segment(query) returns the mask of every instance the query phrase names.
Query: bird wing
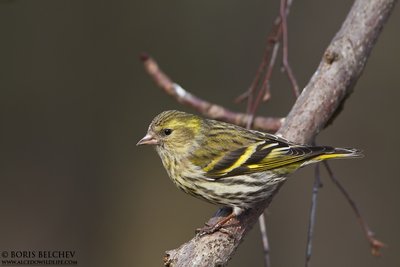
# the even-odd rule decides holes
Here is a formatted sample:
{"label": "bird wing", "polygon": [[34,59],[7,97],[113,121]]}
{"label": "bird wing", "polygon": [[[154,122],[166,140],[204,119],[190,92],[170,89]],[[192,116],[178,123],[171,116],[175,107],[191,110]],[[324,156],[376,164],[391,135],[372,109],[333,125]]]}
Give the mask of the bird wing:
{"label": "bird wing", "polygon": [[293,166],[293,170],[297,169],[304,161],[322,154],[332,149],[329,147],[310,147],[292,144],[276,136],[266,135],[263,141],[258,142],[229,151],[209,162],[203,169],[207,178],[217,179],[220,178],[267,171],[283,167],[288,167],[287,172],[291,172]]}

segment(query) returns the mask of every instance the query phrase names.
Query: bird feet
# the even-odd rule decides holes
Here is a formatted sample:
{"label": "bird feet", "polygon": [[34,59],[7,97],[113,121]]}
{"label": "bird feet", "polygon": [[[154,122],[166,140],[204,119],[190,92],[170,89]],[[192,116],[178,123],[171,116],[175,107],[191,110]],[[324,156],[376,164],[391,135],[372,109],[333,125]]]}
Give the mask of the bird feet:
{"label": "bird feet", "polygon": [[207,235],[212,234],[215,232],[219,231],[222,233],[226,234],[231,237],[233,237],[233,232],[225,228],[223,228],[229,220],[236,216],[234,215],[236,214],[232,213],[231,214],[212,225],[205,223],[205,226],[201,228],[196,229],[195,232],[199,238],[200,237]]}

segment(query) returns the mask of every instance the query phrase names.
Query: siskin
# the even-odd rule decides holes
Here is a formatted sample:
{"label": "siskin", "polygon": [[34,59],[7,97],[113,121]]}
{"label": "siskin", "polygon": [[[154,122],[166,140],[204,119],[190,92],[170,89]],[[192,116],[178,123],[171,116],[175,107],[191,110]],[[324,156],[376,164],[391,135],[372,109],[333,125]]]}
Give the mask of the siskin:
{"label": "siskin", "polygon": [[231,207],[232,213],[211,227],[204,229],[204,233],[211,233],[217,230],[233,217],[238,215],[245,210],[253,207],[258,203],[268,198],[280,182],[286,179],[289,174],[306,165],[328,159],[343,158],[353,158],[362,156],[359,150],[351,149],[335,148],[327,146],[311,146],[295,144],[275,135],[247,129],[231,124],[219,121],[207,119],[183,112],[173,110],[163,112],[155,117],[149,127],[146,136],[139,141],[136,145],[155,145],[156,149],[169,176],[176,186],[191,195],[215,204]]}

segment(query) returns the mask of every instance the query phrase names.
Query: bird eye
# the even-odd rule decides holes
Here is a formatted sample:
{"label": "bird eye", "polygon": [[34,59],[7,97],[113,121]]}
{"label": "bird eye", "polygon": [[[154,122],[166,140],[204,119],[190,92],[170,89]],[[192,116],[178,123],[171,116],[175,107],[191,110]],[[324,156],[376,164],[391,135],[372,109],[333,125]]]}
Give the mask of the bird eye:
{"label": "bird eye", "polygon": [[163,133],[166,135],[170,135],[172,133],[172,129],[167,128],[163,130]]}

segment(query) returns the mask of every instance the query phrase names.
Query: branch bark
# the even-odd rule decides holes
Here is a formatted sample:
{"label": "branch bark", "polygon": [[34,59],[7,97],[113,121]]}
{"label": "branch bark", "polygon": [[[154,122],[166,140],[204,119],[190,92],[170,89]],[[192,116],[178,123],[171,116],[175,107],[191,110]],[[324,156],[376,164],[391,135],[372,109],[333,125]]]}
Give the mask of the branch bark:
{"label": "branch bark", "polygon": [[156,61],[146,54],[142,54],[141,59],[147,72],[153,79],[157,85],[169,95],[176,99],[179,103],[193,108],[207,117],[231,123],[245,127],[249,124],[255,129],[268,132],[276,132],[281,126],[285,118],[275,118],[258,116],[254,118],[247,114],[232,111],[214,103],[209,102],[198,97],[185,90],[179,85],[175,83],[161,70]]}
{"label": "branch bark", "polygon": [[[318,134],[352,90],[363,70],[373,47],[383,27],[395,5],[396,0],[356,0],[353,5],[341,28],[330,43],[323,56],[319,66],[293,107],[278,133],[294,143],[308,143]],[[219,232],[201,237],[195,237],[175,250],[167,251],[164,260],[165,266],[221,266],[226,265],[245,235],[253,226],[262,212],[270,203],[283,184],[283,182],[276,187],[272,196],[263,203],[241,215],[231,223],[232,227],[229,227],[230,235]],[[222,209],[207,222],[213,224],[226,214],[226,210]]]}

